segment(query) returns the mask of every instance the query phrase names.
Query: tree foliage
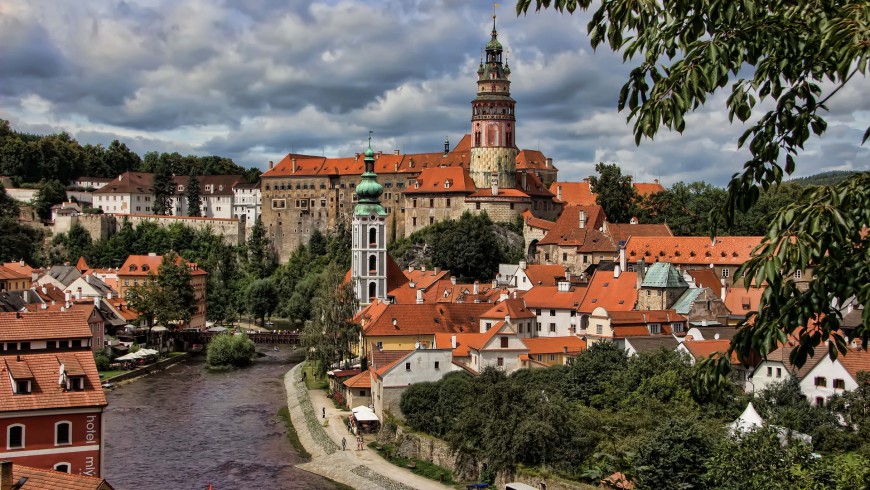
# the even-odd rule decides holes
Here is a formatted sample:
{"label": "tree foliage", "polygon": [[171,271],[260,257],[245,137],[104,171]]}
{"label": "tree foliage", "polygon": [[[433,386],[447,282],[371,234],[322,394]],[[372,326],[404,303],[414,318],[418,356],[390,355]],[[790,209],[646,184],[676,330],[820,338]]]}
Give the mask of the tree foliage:
{"label": "tree foliage", "polygon": [[639,197],[633,185],[631,176],[622,176],[620,167],[616,164],[606,164],[600,161],[595,168],[599,175],[589,177],[591,191],[596,193],[596,203],[602,207],[609,221],[615,223],[628,223],[636,211],[636,207]]}
{"label": "tree foliage", "polygon": [[34,197],[33,204],[37,213],[43,220],[47,220],[51,218],[51,206],[67,201],[66,186],[57,180],[50,180],[42,184]]}
{"label": "tree foliage", "polygon": [[154,214],[161,215],[173,215],[173,207],[172,200],[175,186],[171,167],[168,164],[160,163],[155,170],[153,180],[153,199],[152,210]]}
{"label": "tree foliage", "polygon": [[[731,84],[727,105],[729,118],[751,123],[736,145],[748,144],[751,157],[729,183],[724,216],[729,225],[734,222],[735,210],[746,212],[758,201],[761,193],[795,170],[795,159],[813,133],[822,137],[828,126],[821,114],[828,109],[827,102],[854,77],[867,75],[870,6],[863,0],[842,0],[810,3],[774,0],[761,4],[751,0],[731,2],[637,2],[626,0],[604,0],[594,12],[587,27],[593,48],[604,45],[638,62],[619,94],[618,109],[629,109],[636,141],[654,137],[661,126],[681,132],[685,127],[685,114],[706,103],[707,97]],[[777,211],[754,258],[744,268],[748,283],[768,284],[757,311],[733,341],[732,347],[744,361],[752,351],[765,355],[789,334],[796,334],[801,343],[792,352],[792,362],[799,366],[821,346],[833,357],[845,351],[846,343],[835,331],[840,319],[834,300],[844,301],[854,296],[865,305],[870,297],[866,228],[870,211],[870,175],[866,171],[837,184],[808,190],[798,202]],[[537,10],[549,7],[568,12],[591,7],[591,0],[534,0]],[[806,289],[800,290],[793,280],[794,271],[814,268],[813,278]],[[856,332],[867,345],[870,310],[865,310],[862,327]],[[719,365],[730,362],[724,356],[706,364],[710,373],[721,372]],[[769,99],[772,103],[764,114],[752,116],[755,105]],[[517,13],[527,12],[533,0],[517,0]],[[810,320],[819,326],[811,331],[805,330]],[[870,136],[870,128],[866,129],[862,142]],[[850,268],[846,281],[841,271]]]}
{"label": "tree foliage", "polygon": [[213,337],[207,346],[206,351],[207,358],[206,359],[207,366],[212,369],[222,369],[237,368],[247,366],[251,364],[256,351],[256,346],[246,335],[242,334],[233,335],[229,334],[223,334]]}
{"label": "tree foliage", "polygon": [[5,188],[0,183],[0,238],[0,262],[16,261],[23,259],[29,264],[36,266],[42,264],[43,256],[40,250],[44,234],[41,230],[18,223],[19,207],[17,202],[6,194]]}
{"label": "tree foliage", "polygon": [[202,202],[200,192],[200,184],[196,170],[196,168],[192,166],[190,170],[188,181],[185,189],[188,213],[188,216],[195,217],[202,216]]}
{"label": "tree foliage", "polygon": [[173,251],[164,256],[157,274],[149,273],[149,278],[142,283],[127,290],[126,297],[129,306],[140,314],[145,319],[150,331],[155,323],[172,328],[188,324],[197,308],[193,288],[191,284],[191,275],[184,261]]}
{"label": "tree foliage", "polygon": [[361,326],[353,321],[353,317],[356,312],[358,302],[350,282],[343,282],[347,269],[332,261],[322,272],[319,287],[312,301],[312,318],[305,327],[304,342],[309,354],[309,359],[317,360],[322,370],[330,366],[349,360],[359,342]]}
{"label": "tree foliage", "polygon": [[265,326],[265,318],[272,315],[276,308],[278,303],[277,290],[272,279],[268,278],[264,279],[256,279],[249,283],[245,291],[246,306],[249,312],[256,318],[260,319],[261,326]]}

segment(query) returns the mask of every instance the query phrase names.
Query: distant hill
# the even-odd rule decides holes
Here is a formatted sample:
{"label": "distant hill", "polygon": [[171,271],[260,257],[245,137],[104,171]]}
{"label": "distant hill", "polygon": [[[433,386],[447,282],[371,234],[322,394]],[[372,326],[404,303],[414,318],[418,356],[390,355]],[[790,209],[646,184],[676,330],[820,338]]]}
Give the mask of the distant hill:
{"label": "distant hill", "polygon": [[791,179],[789,181],[797,184],[806,186],[813,185],[834,185],[841,182],[851,176],[860,172],[852,171],[829,171],[802,178]]}

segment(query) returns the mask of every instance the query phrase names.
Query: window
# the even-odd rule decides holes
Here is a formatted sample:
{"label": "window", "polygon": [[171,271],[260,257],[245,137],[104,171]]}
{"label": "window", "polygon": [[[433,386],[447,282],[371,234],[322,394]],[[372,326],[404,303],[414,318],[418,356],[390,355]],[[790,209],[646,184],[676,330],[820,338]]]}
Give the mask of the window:
{"label": "window", "polygon": [[70,391],[84,391],[84,378],[81,376],[76,376],[74,377],[70,377],[69,380],[70,381],[69,388]]}
{"label": "window", "polygon": [[435,199],[431,198],[429,200],[429,207],[432,208],[434,207],[434,200]]}
{"label": "window", "polygon": [[497,360],[497,366],[502,367],[504,366],[504,358],[500,357],[498,357]]}
{"label": "window", "polygon": [[845,383],[843,379],[834,379],[833,382],[833,388],[836,389],[845,389]]}
{"label": "window", "polygon": [[551,317],[556,315],[556,311],[555,309],[551,309],[550,312],[549,316],[551,316]]}
{"label": "window", "polygon": [[815,401],[816,406],[821,407],[825,406],[824,405],[825,400],[824,397],[817,397],[816,396]]}
{"label": "window", "polygon": [[19,449],[25,447],[25,429],[24,425],[18,424],[7,426],[7,449]]}
{"label": "window", "polygon": [[672,322],[671,327],[673,333],[681,333],[683,330],[683,324],[681,323],[673,323]]}
{"label": "window", "polygon": [[728,278],[730,273],[730,270],[727,268],[723,268],[722,271],[722,277],[724,278]]}
{"label": "window", "polygon": [[814,385],[817,387],[826,387],[827,385],[827,381],[825,377],[816,377],[814,381]]}
{"label": "window", "polygon": [[540,362],[542,361],[542,356],[543,355],[539,354],[537,356],[537,361]]}
{"label": "window", "polygon": [[480,210],[481,208],[480,203],[475,203],[475,208],[476,210]]}
{"label": "window", "polygon": [[411,369],[411,363],[406,361],[405,366],[406,371],[410,371]]}
{"label": "window", "polygon": [[[537,316],[541,316],[542,312],[542,310],[540,309],[536,309],[536,314]],[[525,280],[525,277],[524,278]]]}
{"label": "window", "polygon": [[796,270],[794,274],[794,278],[797,279],[801,279],[802,277],[802,271],[800,270]]}
{"label": "window", "polygon": [[541,330],[542,325],[541,322],[537,322],[536,327],[536,331],[540,332]]}
{"label": "window", "polygon": [[603,326],[599,324],[597,325],[596,326],[596,333],[597,335],[601,335],[603,332]]}
{"label": "window", "polygon": [[434,364],[434,368],[435,370],[439,370],[440,368],[440,363],[439,361],[435,361]]}
{"label": "window", "polygon": [[63,421],[55,423],[55,445],[71,445],[71,422],[67,421]]}
{"label": "window", "polygon": [[485,331],[487,331],[491,328],[492,324],[491,322],[486,322],[485,325]]}
{"label": "window", "polygon": [[16,387],[15,394],[27,394],[31,393],[31,380],[16,380]]}
{"label": "window", "polygon": [[21,342],[20,345],[20,349],[23,350],[29,350],[31,345],[30,342]]}
{"label": "window", "polygon": [[446,198],[446,207],[451,207],[451,200],[450,198]]}
{"label": "window", "polygon": [[379,341],[376,343],[376,347],[379,349],[383,349],[383,345],[381,341]]}
{"label": "window", "polygon": [[563,261],[567,261],[568,259],[568,255],[567,253],[563,253],[562,255],[562,259]]}
{"label": "window", "polygon": [[412,200],[412,207],[415,208],[417,207],[417,200],[418,199],[414,198]]}
{"label": "window", "polygon": [[781,378],[782,372],[782,368],[777,368],[776,371],[776,378]]}
{"label": "window", "polygon": [[272,202],[272,208],[275,209],[282,209],[286,207],[286,200],[284,199],[273,199]]}
{"label": "window", "polygon": [[549,331],[552,333],[556,332],[556,324],[554,323],[550,323],[549,326]]}
{"label": "window", "polygon": [[555,354],[550,354],[549,356],[549,360],[551,361],[555,361]]}
{"label": "window", "polygon": [[659,334],[661,331],[660,324],[654,323],[650,324],[649,325],[649,332],[652,334]]}
{"label": "window", "polygon": [[71,466],[69,463],[63,462],[62,463],[58,463],[54,465],[53,469],[56,471],[66,473],[70,473]]}
{"label": "window", "polygon": [[500,344],[501,348],[508,348],[509,344],[509,340],[508,337],[503,336],[501,337],[500,338]]}

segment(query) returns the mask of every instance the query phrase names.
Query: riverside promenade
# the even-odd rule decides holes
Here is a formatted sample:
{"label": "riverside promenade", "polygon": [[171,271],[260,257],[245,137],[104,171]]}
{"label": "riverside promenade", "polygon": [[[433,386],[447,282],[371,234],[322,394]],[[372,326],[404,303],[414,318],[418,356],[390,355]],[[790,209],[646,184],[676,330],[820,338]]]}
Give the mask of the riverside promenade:
{"label": "riverside promenade", "polygon": [[[302,362],[286,373],[284,380],[288,408],[292,422],[302,444],[312,456],[311,461],[296,466],[301,469],[326,477],[359,490],[442,490],[452,488],[417,475],[407,469],[396,466],[386,461],[368,447],[361,451],[356,451],[356,439],[347,430],[340,416],[350,413],[337,410],[322,390],[308,390],[301,379]],[[347,437],[347,451],[341,451],[341,437]],[[328,427],[323,427],[322,410],[325,406]]]}

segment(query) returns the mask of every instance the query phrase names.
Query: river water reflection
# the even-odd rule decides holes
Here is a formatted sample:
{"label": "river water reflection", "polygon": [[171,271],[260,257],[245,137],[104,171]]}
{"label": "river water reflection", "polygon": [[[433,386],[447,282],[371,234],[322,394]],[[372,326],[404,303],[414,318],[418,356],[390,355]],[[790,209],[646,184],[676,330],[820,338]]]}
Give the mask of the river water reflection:
{"label": "river water reflection", "polygon": [[105,415],[105,477],[117,490],[182,489],[205,490],[210,481],[215,490],[254,489],[332,489],[333,485],[324,479],[293,467],[301,460],[287,440],[283,423],[276,413],[286,402],[282,376],[291,366],[288,361],[289,351],[268,351],[252,367],[234,372],[212,373],[205,370],[202,356],[121,386],[108,394],[108,405]]}

